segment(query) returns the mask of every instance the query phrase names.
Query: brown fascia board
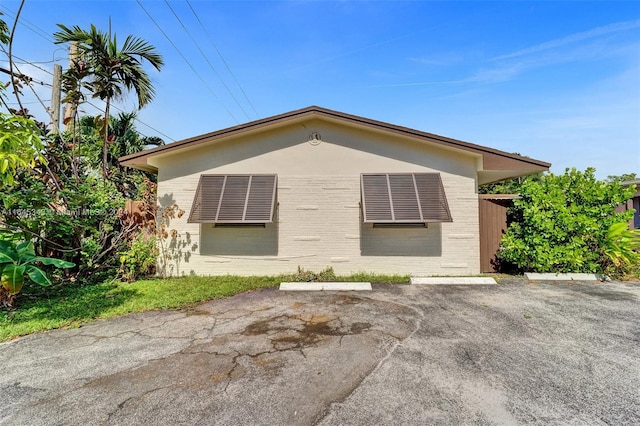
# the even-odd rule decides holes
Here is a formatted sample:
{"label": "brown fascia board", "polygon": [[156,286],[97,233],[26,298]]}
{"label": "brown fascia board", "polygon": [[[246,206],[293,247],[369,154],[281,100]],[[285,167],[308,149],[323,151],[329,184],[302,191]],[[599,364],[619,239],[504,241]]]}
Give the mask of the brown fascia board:
{"label": "brown fascia board", "polygon": [[119,158],[120,164],[126,166],[153,172],[158,171],[152,166],[148,165],[147,158],[156,155],[167,153],[189,147],[189,148],[218,139],[258,130],[270,126],[283,125],[314,115],[353,125],[359,125],[371,129],[387,131],[405,137],[417,138],[425,141],[482,155],[483,159],[483,170],[525,170],[531,172],[548,170],[551,164],[546,162],[518,155],[479,145],[413,129],[315,106],[305,108],[262,119],[197,136],[147,150],[142,151]]}

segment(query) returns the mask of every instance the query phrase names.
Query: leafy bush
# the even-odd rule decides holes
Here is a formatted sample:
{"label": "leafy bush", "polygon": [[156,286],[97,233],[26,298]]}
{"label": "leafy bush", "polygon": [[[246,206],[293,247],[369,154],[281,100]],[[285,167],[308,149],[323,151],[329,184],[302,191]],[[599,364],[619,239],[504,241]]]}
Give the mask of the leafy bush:
{"label": "leafy bush", "polygon": [[629,275],[637,275],[640,267],[640,229],[629,229],[627,223],[615,223],[609,227],[606,238],[604,248],[604,252],[607,258],[603,261],[607,273],[616,277],[625,277]]}
{"label": "leafy bush", "polygon": [[520,198],[515,200],[510,213],[511,222],[501,242],[501,247],[498,255],[501,261],[513,263],[523,271],[549,272],[603,272],[606,266],[603,262],[608,230],[615,223],[628,222],[634,212],[615,213],[616,207],[625,202],[633,195],[635,187],[625,188],[618,181],[610,182],[597,181],[594,168],[589,168],[584,172],[567,169],[563,175],[548,174],[537,180],[525,180],[520,189]]}
{"label": "leafy bush", "polygon": [[131,241],[127,250],[120,252],[120,267],[119,274],[124,281],[132,282],[141,277],[149,275],[154,273],[158,254],[158,250],[155,238],[140,232]]}
{"label": "leafy bush", "polygon": [[11,229],[21,231],[25,240],[35,239],[35,249],[37,254],[60,258],[77,264],[79,277],[86,277],[96,272],[111,270],[116,271],[119,265],[117,253],[124,248],[135,227],[124,219],[121,212],[124,205],[124,199],[111,182],[106,182],[92,175],[82,176],[77,180],[71,176],[57,175],[59,189],[51,190],[42,176],[38,176],[39,166],[32,171],[17,175],[16,180],[20,185],[12,190],[3,198],[0,213],[6,226]]}
{"label": "leafy bush", "polygon": [[37,161],[44,162],[44,157],[41,152],[44,147],[42,141],[39,137],[40,133],[39,129],[34,121],[24,116],[10,114],[0,113],[0,154],[0,189],[5,185],[10,186],[14,184],[14,175],[17,171],[34,167]]}

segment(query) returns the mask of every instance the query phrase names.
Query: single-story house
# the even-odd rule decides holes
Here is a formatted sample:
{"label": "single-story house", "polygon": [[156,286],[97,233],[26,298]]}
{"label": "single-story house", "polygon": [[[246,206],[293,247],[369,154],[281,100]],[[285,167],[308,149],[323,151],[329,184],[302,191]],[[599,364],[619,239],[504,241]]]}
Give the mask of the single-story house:
{"label": "single-story house", "polygon": [[458,140],[311,105],[306,108],[216,131],[122,157],[122,165],[158,173],[157,199],[162,208],[176,203],[186,214],[171,221],[169,228],[177,231],[169,245],[173,262],[169,270],[172,275],[270,274],[293,273],[298,266],[315,272],[331,266],[339,275],[360,272],[441,275],[476,274],[480,272],[480,246],[478,185],[548,170],[549,163]]}

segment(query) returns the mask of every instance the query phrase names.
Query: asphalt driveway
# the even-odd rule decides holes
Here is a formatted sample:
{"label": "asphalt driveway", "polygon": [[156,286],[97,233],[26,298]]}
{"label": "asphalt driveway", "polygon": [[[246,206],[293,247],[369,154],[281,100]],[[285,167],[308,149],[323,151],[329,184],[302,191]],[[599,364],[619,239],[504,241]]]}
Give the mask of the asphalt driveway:
{"label": "asphalt driveway", "polygon": [[440,286],[374,285],[374,292],[286,293],[268,289],[205,303],[180,311],[158,311],[96,322],[80,328],[43,333],[0,344],[0,425],[196,424],[304,424],[570,424],[575,425],[640,424],[640,284],[608,283],[527,283],[522,280],[508,280],[493,286]]}

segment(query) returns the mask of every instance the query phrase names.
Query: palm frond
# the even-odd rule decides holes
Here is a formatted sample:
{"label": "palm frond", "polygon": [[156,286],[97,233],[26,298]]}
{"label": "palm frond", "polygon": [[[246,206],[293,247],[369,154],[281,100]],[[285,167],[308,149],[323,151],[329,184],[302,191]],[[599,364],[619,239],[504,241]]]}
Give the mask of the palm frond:
{"label": "palm frond", "polygon": [[158,70],[164,65],[164,61],[161,55],[156,51],[154,46],[142,39],[129,34],[122,47],[121,52],[122,54],[130,56],[138,56],[146,61]]}

